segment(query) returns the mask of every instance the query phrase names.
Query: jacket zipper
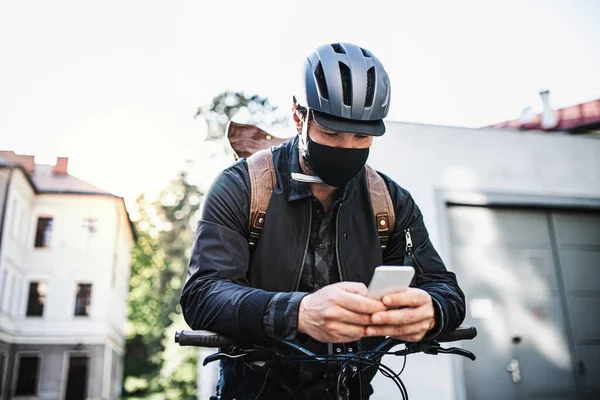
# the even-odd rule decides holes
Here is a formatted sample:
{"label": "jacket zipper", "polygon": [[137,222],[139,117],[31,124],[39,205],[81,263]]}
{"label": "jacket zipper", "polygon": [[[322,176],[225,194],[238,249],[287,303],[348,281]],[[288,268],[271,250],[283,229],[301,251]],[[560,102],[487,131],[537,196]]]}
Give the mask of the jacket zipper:
{"label": "jacket zipper", "polygon": [[337,263],[338,271],[340,279],[340,282],[344,281],[342,273],[341,265],[341,261],[339,249],[339,221],[341,210],[342,204],[344,203],[340,203],[340,204],[337,211],[336,220],[336,249]]}
{"label": "jacket zipper", "polygon": [[424,273],[424,269],[412,251],[413,246],[412,239],[410,231],[410,229],[405,229],[406,243],[406,247],[405,252],[407,256],[410,256],[413,261],[413,262],[417,268],[418,273]]}
{"label": "jacket zipper", "polygon": [[312,201],[309,201],[309,224],[307,238],[304,253],[298,275],[297,275],[295,288],[294,291],[298,291],[301,279],[301,275],[302,275],[308,250],[310,240],[310,236],[312,225]]}

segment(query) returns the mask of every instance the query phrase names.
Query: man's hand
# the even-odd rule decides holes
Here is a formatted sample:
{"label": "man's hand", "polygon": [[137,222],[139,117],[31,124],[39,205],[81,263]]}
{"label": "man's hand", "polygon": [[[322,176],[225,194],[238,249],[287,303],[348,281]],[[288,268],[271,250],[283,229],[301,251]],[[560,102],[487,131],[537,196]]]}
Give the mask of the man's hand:
{"label": "man's hand", "polygon": [[405,307],[400,309],[393,309],[381,312],[374,313],[371,318],[373,324],[368,328],[366,332],[368,336],[390,336],[404,341],[413,342],[420,341],[435,324],[433,303],[430,295],[426,292],[420,289],[414,288],[409,288],[408,290],[385,296],[382,300],[385,305],[389,307]]}
{"label": "man's hand", "polygon": [[319,341],[330,343],[341,343],[359,340],[366,335],[366,326],[371,325],[371,315],[385,310],[386,308],[382,302],[365,297],[368,291],[364,284],[355,282],[342,282],[329,285],[303,298],[300,304],[298,320],[298,328],[299,332],[307,334]]}

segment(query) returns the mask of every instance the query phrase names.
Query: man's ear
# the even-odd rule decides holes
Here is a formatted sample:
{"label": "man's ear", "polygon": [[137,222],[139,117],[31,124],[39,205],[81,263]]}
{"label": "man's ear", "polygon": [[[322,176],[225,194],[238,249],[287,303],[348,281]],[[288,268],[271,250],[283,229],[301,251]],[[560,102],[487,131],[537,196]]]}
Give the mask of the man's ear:
{"label": "man's ear", "polygon": [[299,114],[299,113],[295,107],[293,107],[293,118],[298,134],[301,134],[302,126],[303,122],[300,117]]}

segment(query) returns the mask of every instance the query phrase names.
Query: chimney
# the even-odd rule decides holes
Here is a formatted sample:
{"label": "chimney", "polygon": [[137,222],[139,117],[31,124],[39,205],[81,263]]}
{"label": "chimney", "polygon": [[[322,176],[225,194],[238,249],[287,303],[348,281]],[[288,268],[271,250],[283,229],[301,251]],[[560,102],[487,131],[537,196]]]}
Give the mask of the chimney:
{"label": "chimney", "polygon": [[26,155],[16,154],[12,151],[8,151],[0,150],[0,157],[1,157],[9,161],[22,167],[26,170],[28,174],[34,173],[35,169],[34,155]]}
{"label": "chimney", "polygon": [[549,96],[549,90],[544,90],[539,92],[542,99],[543,108],[541,116],[541,125],[544,130],[548,130],[552,129],[556,127],[558,123],[555,112],[550,105]]}
{"label": "chimney", "polygon": [[53,173],[56,175],[67,175],[68,159],[68,157],[57,157],[56,165],[55,165],[53,169]]}

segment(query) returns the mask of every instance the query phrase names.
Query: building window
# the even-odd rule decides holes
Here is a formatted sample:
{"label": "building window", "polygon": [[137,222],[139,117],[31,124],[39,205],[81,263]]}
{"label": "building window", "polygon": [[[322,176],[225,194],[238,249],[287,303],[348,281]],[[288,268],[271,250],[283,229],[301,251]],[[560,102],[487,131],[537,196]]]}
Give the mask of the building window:
{"label": "building window", "polygon": [[50,245],[52,230],[52,226],[53,218],[47,217],[39,217],[38,220],[36,232],[35,245],[36,248],[40,248],[49,247]]}
{"label": "building window", "polygon": [[97,219],[95,218],[84,218],[82,223],[82,227],[85,233],[89,235],[95,234],[97,231]]}
{"label": "building window", "polygon": [[2,396],[4,388],[4,384],[5,374],[7,363],[7,354],[4,352],[0,352],[0,398],[2,398]]}
{"label": "building window", "polygon": [[27,311],[26,316],[42,316],[44,308],[47,286],[45,282],[31,282],[29,288]]}
{"label": "building window", "polygon": [[36,396],[38,391],[40,359],[39,355],[21,355],[19,362],[19,367],[17,377],[17,383],[15,391],[15,396]]}
{"label": "building window", "polygon": [[90,284],[78,284],[75,307],[75,316],[89,316],[89,310],[91,297],[91,293],[92,285]]}

